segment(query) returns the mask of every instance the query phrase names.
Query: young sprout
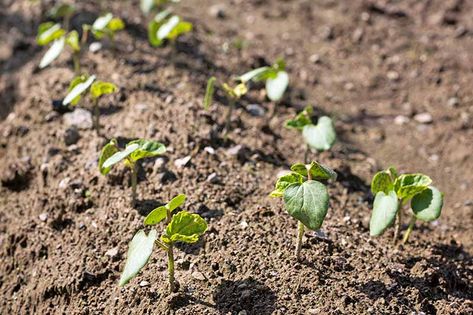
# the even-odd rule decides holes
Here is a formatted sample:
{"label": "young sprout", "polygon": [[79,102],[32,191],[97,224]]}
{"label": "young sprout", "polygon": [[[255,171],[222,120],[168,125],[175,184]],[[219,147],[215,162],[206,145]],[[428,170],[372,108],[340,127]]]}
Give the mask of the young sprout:
{"label": "young sprout", "polygon": [[53,7],[48,13],[49,17],[55,20],[62,18],[63,20],[64,29],[69,30],[70,20],[72,16],[75,11],[75,7],[73,5],[67,4],[58,4]]}
{"label": "young sprout", "polygon": [[244,84],[248,84],[250,81],[255,82],[265,81],[266,94],[271,101],[276,102],[281,100],[286,89],[289,83],[289,77],[285,69],[285,63],[283,59],[279,59],[273,66],[267,66],[258,68],[250,71],[238,77],[239,81]]}
{"label": "young sprout", "polygon": [[181,35],[191,31],[193,27],[192,23],[188,22],[182,20],[179,16],[175,15],[170,16],[171,12],[167,10],[164,10],[156,15],[153,19],[148,26],[148,35],[149,41],[152,46],[157,47],[162,46],[165,40],[173,42]]}
{"label": "young sprout", "polygon": [[140,8],[145,15],[149,14],[149,13],[155,9],[159,8],[169,3],[170,2],[177,2],[180,0],[140,0]]}
{"label": "young sprout", "polygon": [[370,236],[378,236],[383,234],[386,229],[393,224],[397,216],[397,222],[394,237],[394,242],[396,243],[400,232],[402,221],[402,208],[410,201],[412,216],[408,228],[405,233],[403,239],[403,243],[407,242],[417,220],[428,222],[435,220],[440,216],[443,203],[443,195],[436,187],[429,185],[433,182],[428,176],[419,173],[398,175],[396,169],[392,167],[389,169],[376,173],[371,184],[371,190],[375,197],[373,206],[373,210],[370,221]]}
{"label": "young sprout", "polygon": [[102,175],[107,175],[110,171],[112,166],[122,161],[131,171],[132,198],[132,205],[135,205],[136,201],[137,178],[138,168],[137,162],[144,158],[154,157],[165,153],[166,149],[165,145],[155,141],[142,139],[134,140],[128,143],[123,151],[120,150],[115,139],[112,139],[109,143],[104,146],[99,157],[99,170]]}
{"label": "young sprout", "polygon": [[193,243],[197,242],[200,236],[206,232],[207,228],[207,224],[205,220],[197,214],[192,214],[186,211],[181,211],[176,214],[172,214],[174,210],[179,207],[185,202],[186,196],[181,193],[164,206],[159,207],[155,209],[144,219],[144,226],[154,226],[164,220],[167,225],[166,229],[159,239],[157,229],[152,229],[147,236],[143,229],[138,231],[130,242],[125,266],[120,278],[119,286],[123,286],[127,283],[145,266],[151,255],[153,250],[154,244],[167,253],[168,261],[169,288],[171,293],[177,291],[178,285],[174,273],[174,246],[175,242]]}
{"label": "young sprout", "polygon": [[303,235],[305,228],[316,230],[320,229],[328,210],[329,204],[329,196],[326,186],[321,182],[331,179],[335,180],[337,175],[333,170],[321,164],[314,161],[310,164],[297,163],[291,166],[291,172],[278,178],[275,186],[275,190],[269,195],[272,197],[282,197],[284,201],[287,212],[298,221],[297,243],[295,253],[297,260],[300,260],[300,255]]}
{"label": "young sprout", "polygon": [[247,86],[243,83],[240,83],[234,87],[231,87],[228,83],[219,84],[215,77],[211,77],[207,83],[206,92],[203,104],[205,109],[208,110],[212,102],[213,97],[215,90],[215,85],[220,85],[221,91],[222,89],[229,103],[229,109],[227,113],[225,127],[224,137],[226,138],[228,134],[230,127],[232,113],[236,102],[244,95],[248,92]]}
{"label": "young sprout", "polygon": [[100,124],[99,120],[100,116],[100,112],[98,104],[99,99],[103,95],[115,93],[118,89],[118,87],[112,83],[108,82],[100,81],[95,81],[96,77],[92,75],[92,76],[81,75],[74,78],[71,82],[68,89],[68,93],[63,101],[63,105],[67,105],[70,104],[74,106],[77,105],[81,98],[82,94],[89,90],[92,103],[92,108],[94,116],[94,127],[98,135],[100,132]]}
{"label": "young sprout", "polygon": [[311,106],[307,106],[303,111],[296,115],[296,117],[287,121],[285,125],[287,128],[294,129],[301,131],[304,140],[306,144],[306,148],[304,160],[306,163],[308,159],[309,150],[322,151],[328,150],[332,147],[336,140],[336,133],[331,119],[327,116],[321,116],[315,126],[311,119],[312,111],[313,111]]}
{"label": "young sprout", "polygon": [[84,25],[83,28],[86,33],[90,30],[96,39],[101,39],[105,36],[107,36],[112,44],[112,48],[115,50],[116,45],[115,42],[115,36],[116,32],[125,28],[124,22],[119,18],[114,18],[110,12],[96,19],[92,26]]}

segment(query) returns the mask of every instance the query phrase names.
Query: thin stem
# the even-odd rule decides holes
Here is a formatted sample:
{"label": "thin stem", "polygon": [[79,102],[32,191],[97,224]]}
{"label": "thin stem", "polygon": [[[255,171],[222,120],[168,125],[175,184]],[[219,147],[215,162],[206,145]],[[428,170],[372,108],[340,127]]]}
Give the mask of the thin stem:
{"label": "thin stem", "polygon": [[306,145],[306,149],[304,155],[304,163],[307,164],[309,163],[309,152],[310,150],[309,145]]}
{"label": "thin stem", "polygon": [[64,29],[68,31],[69,29],[70,22],[71,16],[72,15],[68,14],[64,16]]}
{"label": "thin stem", "polygon": [[136,194],[137,186],[137,174],[138,172],[137,167],[137,163],[134,163],[132,166],[131,182],[132,186],[132,205],[134,206],[136,203],[136,198],[137,192]]}
{"label": "thin stem", "polygon": [[411,220],[410,220],[408,228],[405,233],[403,239],[403,244],[407,243],[407,242],[412,231],[415,225],[416,221],[416,217],[414,216],[412,216]]}
{"label": "thin stem", "polygon": [[99,122],[100,116],[100,112],[98,104],[98,99],[94,99],[93,102],[94,120],[94,127],[96,131],[97,135],[100,135],[100,120]]}
{"label": "thin stem", "polygon": [[156,240],[155,242],[158,247],[159,247],[163,250],[167,252],[169,247],[165,244],[159,240]]}
{"label": "thin stem", "polygon": [[77,76],[78,75],[80,74],[80,61],[79,52],[74,52],[72,56],[74,66],[74,70]]}
{"label": "thin stem", "polygon": [[83,32],[81,40],[81,46],[84,47],[84,46],[87,42],[88,38],[89,28],[87,27],[83,27]]}
{"label": "thin stem", "polygon": [[225,126],[224,137],[226,140],[230,129],[231,119],[231,118],[235,104],[235,99],[232,97],[228,99],[230,100],[229,104],[229,108],[227,114]]}
{"label": "thin stem", "polygon": [[300,254],[302,245],[302,241],[304,233],[304,225],[303,223],[299,221],[298,223],[298,227],[297,240],[295,254],[298,261],[300,260]]}
{"label": "thin stem", "polygon": [[176,291],[176,285],[174,271],[174,262],[173,247],[173,243],[170,243],[168,246],[168,252],[167,250],[168,256],[168,270],[169,278],[170,292],[172,293]]}
{"label": "thin stem", "polygon": [[398,237],[399,237],[402,225],[402,200],[401,200],[398,207],[396,223],[394,237],[393,241],[395,245],[397,243]]}

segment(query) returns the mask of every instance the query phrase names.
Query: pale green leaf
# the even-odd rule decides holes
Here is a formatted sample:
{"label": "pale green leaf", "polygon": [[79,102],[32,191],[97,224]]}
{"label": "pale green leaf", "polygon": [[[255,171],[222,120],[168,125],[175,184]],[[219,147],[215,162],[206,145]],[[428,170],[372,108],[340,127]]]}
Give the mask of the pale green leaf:
{"label": "pale green leaf", "polygon": [[61,18],[72,15],[74,13],[75,9],[76,8],[72,5],[68,4],[58,4],[60,5],[55,5],[49,12],[48,14],[51,18],[56,19]]}
{"label": "pale green leaf", "polygon": [[275,77],[271,79],[271,77],[266,80],[266,90],[268,97],[271,101],[277,101],[281,100],[284,93],[289,83],[289,77],[286,71],[278,71]]}
{"label": "pale green leaf", "polygon": [[265,78],[265,74],[269,72],[275,72],[273,71],[275,70],[270,67],[267,66],[263,67],[257,68],[245,73],[237,78],[237,79],[243,83],[246,83],[251,80],[255,81],[259,81]]}
{"label": "pale green leaf", "polygon": [[332,147],[336,140],[336,133],[331,119],[326,116],[320,117],[316,126],[312,125],[305,125],[302,132],[304,140],[308,144],[310,148],[319,151],[324,151],[328,150]]}
{"label": "pale green leaf", "polygon": [[38,44],[38,45],[43,46],[48,44],[62,37],[63,37],[66,32],[65,30],[61,28],[60,24],[55,23],[51,22],[47,22],[40,24],[40,25],[38,29],[38,34],[36,40]]}
{"label": "pale green leaf", "polygon": [[405,174],[401,175],[395,180],[394,185],[394,189],[396,192],[399,199],[406,200],[410,199],[427,188],[433,181],[427,176],[423,174],[417,173],[419,174]]}
{"label": "pale green leaf", "polygon": [[154,157],[162,154],[166,152],[166,148],[164,144],[155,141],[143,139],[137,139],[139,140],[134,140],[128,143],[126,147],[137,144],[139,149],[133,151],[130,156],[131,160],[135,161],[135,162],[141,159],[149,157]]}
{"label": "pale green leaf", "polygon": [[429,187],[413,197],[411,203],[411,207],[413,211],[416,218],[423,221],[428,222],[433,221],[439,218],[443,205],[443,194],[436,188],[432,186]]}
{"label": "pale green leaf", "polygon": [[399,210],[399,202],[395,192],[391,190],[387,195],[381,191],[377,193],[374,200],[373,209],[370,221],[370,236],[378,236],[382,234],[388,227],[392,225],[395,219],[396,215]]}
{"label": "pale green leaf", "polygon": [[171,212],[182,205],[185,201],[186,199],[186,195],[184,194],[179,194],[170,201],[168,202],[166,206]]}
{"label": "pale green leaf", "polygon": [[63,37],[58,38],[60,39],[55,40],[51,46],[40,61],[39,68],[42,69],[49,65],[51,63],[56,59],[57,59],[63,50],[65,45],[65,38]]}
{"label": "pale green leaf", "polygon": [[109,94],[116,92],[119,88],[114,84],[109,82],[99,81],[95,81],[91,86],[90,91],[92,98],[96,99],[102,96],[102,95]]}
{"label": "pale green leaf", "polygon": [[173,242],[178,241],[188,243],[193,243],[197,242],[199,238],[207,229],[207,225],[206,221],[197,214],[192,214],[186,211],[181,211],[172,217],[171,221],[168,225],[166,229],[166,236]]}
{"label": "pale green leaf", "polygon": [[387,171],[381,171],[377,173],[376,173],[372,180],[371,185],[371,190],[374,196],[375,195],[381,191],[388,195],[389,191],[393,190],[393,181],[389,172]]}
{"label": "pale green leaf", "polygon": [[192,31],[193,27],[192,23],[184,21],[180,21],[171,31],[168,35],[167,38],[170,40],[174,40],[181,35],[188,32]]}
{"label": "pale green leaf", "polygon": [[166,206],[160,206],[150,212],[146,217],[144,221],[144,225],[148,226],[153,225],[155,225],[159,223],[167,217],[167,212],[168,210]]}
{"label": "pale green leaf", "polygon": [[154,244],[157,238],[157,234],[156,230],[151,230],[147,236],[144,230],[139,230],[135,235],[129,244],[129,248],[127,254],[127,258],[124,269],[120,277],[119,286],[122,286],[129,282],[147,263],[151,255],[153,250]]}
{"label": "pale green leaf", "polygon": [[96,77],[92,75],[84,82],[78,84],[74,86],[66,96],[63,101],[63,104],[66,105],[70,103],[74,100],[89,88],[94,81]]}
{"label": "pale green leaf", "polygon": [[308,229],[316,230],[320,229],[328,210],[329,202],[329,197],[327,189],[321,182],[310,180],[303,183],[304,184],[296,183],[292,184],[287,187],[284,192],[284,200],[286,209],[290,215],[304,224]]}
{"label": "pale green leaf", "polygon": [[66,43],[71,47],[73,51],[78,52],[80,51],[79,35],[77,31],[76,30],[72,30],[74,31],[69,32],[66,37]]}
{"label": "pale green leaf", "polygon": [[134,152],[139,149],[139,145],[135,143],[127,146],[124,151],[121,151],[117,152],[107,159],[103,164],[103,168],[108,168],[118,163],[129,156]]}
{"label": "pale green leaf", "polygon": [[166,39],[173,29],[179,24],[180,20],[181,19],[177,16],[175,15],[170,18],[164,23],[160,26],[156,35],[159,40],[163,40]]}
{"label": "pale green leaf", "polygon": [[109,143],[104,146],[99,157],[99,169],[101,174],[103,175],[107,175],[111,169],[110,166],[106,168],[103,166],[106,160],[107,160],[112,156],[119,151],[117,145],[116,140],[112,139]]}
{"label": "pale green leaf", "polygon": [[304,177],[299,174],[294,172],[291,172],[291,173],[280,176],[277,181],[275,185],[275,190],[273,190],[270,194],[271,197],[283,197],[285,189],[290,185],[294,183],[298,183],[302,184],[304,179],[302,178]]}
{"label": "pale green leaf", "polygon": [[108,13],[104,15],[97,18],[93,24],[92,27],[93,30],[98,31],[102,31],[106,28],[109,23],[113,18],[113,15],[110,13]]}
{"label": "pale green leaf", "polygon": [[118,18],[112,18],[108,24],[107,23],[106,29],[107,29],[113,33],[117,31],[121,30],[125,28],[125,25],[122,19]]}
{"label": "pale green leaf", "polygon": [[293,119],[287,120],[285,124],[285,127],[289,128],[293,128],[302,131],[305,125],[312,125],[311,116],[313,110],[311,106],[307,106],[303,111],[296,115],[297,116]]}
{"label": "pale green leaf", "polygon": [[212,77],[208,80],[207,84],[206,91],[204,99],[204,109],[207,110],[208,110],[212,102],[213,96],[215,90],[214,87],[216,81],[216,77]]}

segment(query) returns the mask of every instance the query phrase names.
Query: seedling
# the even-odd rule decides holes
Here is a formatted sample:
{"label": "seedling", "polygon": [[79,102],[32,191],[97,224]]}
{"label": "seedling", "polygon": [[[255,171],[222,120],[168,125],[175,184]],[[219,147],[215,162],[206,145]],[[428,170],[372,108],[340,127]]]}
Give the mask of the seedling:
{"label": "seedling", "polygon": [[436,187],[429,185],[433,182],[428,176],[419,173],[398,175],[396,169],[392,167],[389,169],[376,173],[371,184],[371,190],[375,197],[373,206],[373,210],[370,221],[370,236],[378,236],[383,234],[386,229],[393,224],[397,216],[397,222],[394,237],[394,242],[397,242],[401,227],[402,221],[402,211],[404,206],[410,201],[412,216],[403,238],[403,243],[407,242],[417,220],[428,222],[436,220],[440,216],[443,203],[443,195]]}
{"label": "seedling", "polygon": [[264,81],[265,83],[266,93],[269,99],[274,102],[277,102],[281,100],[287,87],[289,83],[289,77],[285,69],[285,63],[283,59],[279,59],[273,66],[267,66],[258,68],[250,71],[238,77],[238,80],[242,83],[246,85],[250,82],[257,82]]}
{"label": "seedling", "polygon": [[171,293],[176,291],[178,287],[175,279],[174,270],[174,253],[173,251],[175,242],[193,243],[197,242],[200,236],[206,232],[207,228],[207,224],[205,220],[197,214],[192,214],[186,211],[181,211],[173,215],[173,211],[179,207],[185,202],[186,196],[181,193],[164,206],[159,207],[155,209],[144,219],[144,226],[153,226],[165,220],[167,226],[164,232],[158,240],[157,229],[152,229],[148,234],[142,229],[137,232],[129,244],[126,263],[119,282],[119,286],[123,286],[129,282],[147,263],[152,253],[155,244],[162,250],[167,253],[168,263],[169,288]]}
{"label": "seedling", "polygon": [[38,29],[38,34],[36,40],[39,46],[45,46],[52,42],[52,44],[41,60],[39,66],[40,70],[46,67],[59,57],[66,45],[72,50],[72,57],[74,65],[74,69],[76,73],[80,73],[80,52],[81,48],[79,42],[79,37],[78,32],[74,30],[67,33],[65,29],[62,28],[60,24],[49,22],[41,23]]}
{"label": "seedling", "polygon": [[177,2],[180,0],[140,0],[140,8],[145,15],[149,14],[150,12],[163,6],[171,2]]}
{"label": "seedling", "polygon": [[108,82],[100,81],[95,81],[96,77],[94,75],[90,76],[85,75],[81,75],[74,78],[71,82],[68,89],[68,93],[63,101],[63,105],[67,105],[70,104],[74,106],[78,104],[81,98],[82,94],[88,91],[92,102],[92,108],[94,115],[94,127],[98,135],[100,132],[100,124],[99,120],[100,116],[100,112],[98,103],[101,96],[114,93],[118,90],[118,87],[112,83]]}
{"label": "seedling", "polygon": [[329,204],[329,196],[326,186],[321,182],[331,179],[336,180],[337,174],[333,170],[326,166],[314,161],[310,164],[297,163],[291,166],[291,172],[278,178],[275,186],[275,190],[269,195],[272,197],[282,197],[284,201],[287,212],[298,221],[297,243],[295,253],[297,260],[300,260],[300,255],[303,235],[305,228],[316,230],[320,229],[328,210]]}
{"label": "seedling", "polygon": [[135,205],[136,201],[137,179],[138,167],[137,162],[144,158],[154,157],[165,153],[166,149],[165,145],[155,141],[142,139],[134,140],[128,143],[123,151],[120,150],[115,139],[112,139],[109,143],[104,146],[99,157],[99,170],[102,175],[107,175],[110,171],[112,166],[122,161],[126,167],[128,167],[131,171],[132,198],[132,205]]}
{"label": "seedling", "polygon": [[115,42],[115,38],[116,32],[125,28],[125,25],[122,19],[118,18],[114,18],[110,12],[96,19],[92,26],[88,25],[84,25],[83,27],[86,37],[89,30],[90,30],[94,37],[99,40],[106,36],[108,37],[112,45],[112,47],[115,51],[116,46]]}
{"label": "seedling", "polygon": [[301,132],[306,145],[304,161],[307,162],[308,156],[310,150],[321,151],[325,151],[330,149],[336,141],[336,133],[331,119],[327,116],[321,116],[318,120],[317,125],[313,124],[311,117],[313,111],[311,106],[307,106],[303,111],[296,115],[294,119],[286,120],[286,128],[295,129]]}
{"label": "seedling", "polygon": [[175,15],[170,16],[172,12],[165,10],[156,15],[153,19],[148,26],[148,35],[149,41],[152,46],[157,47],[162,46],[166,40],[173,42],[181,35],[191,31],[193,27],[192,23],[188,22],[182,20],[179,16]]}
{"label": "seedling", "polygon": [[51,18],[56,20],[62,18],[63,20],[64,27],[67,31],[69,28],[70,20],[72,16],[75,11],[75,7],[73,5],[67,4],[59,4],[57,5],[56,5],[50,10],[48,14]]}
{"label": "seedling", "polygon": [[208,110],[212,102],[214,93],[216,85],[221,88],[225,95],[229,103],[229,109],[227,113],[226,120],[224,136],[226,138],[228,134],[230,127],[232,113],[236,102],[244,95],[248,92],[247,86],[243,83],[240,83],[233,87],[226,83],[219,83],[215,77],[211,77],[207,83],[206,92],[203,103],[205,109]]}

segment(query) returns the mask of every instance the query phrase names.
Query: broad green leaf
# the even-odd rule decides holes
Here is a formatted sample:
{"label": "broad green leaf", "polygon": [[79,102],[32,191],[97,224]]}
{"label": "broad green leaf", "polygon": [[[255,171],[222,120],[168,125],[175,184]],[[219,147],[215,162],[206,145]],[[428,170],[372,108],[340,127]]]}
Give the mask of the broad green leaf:
{"label": "broad green leaf", "polygon": [[214,87],[216,81],[216,77],[212,77],[208,80],[207,84],[206,91],[204,99],[204,109],[207,110],[208,110],[212,102],[213,96],[215,90]]}
{"label": "broad green leaf", "polygon": [[99,157],[99,169],[101,174],[103,175],[107,175],[112,167],[106,167],[108,168],[103,167],[104,164],[106,160],[107,160],[112,156],[119,151],[117,145],[116,140],[112,139],[109,143],[104,146]]}
{"label": "broad green leaf", "polygon": [[331,179],[336,180],[337,176],[337,173],[330,168],[322,164],[315,161],[313,161],[309,166],[309,171],[313,180],[326,180]]}
{"label": "broad green leaf", "polygon": [[108,168],[118,163],[129,156],[134,152],[138,150],[140,146],[139,145],[135,143],[127,146],[124,151],[121,151],[117,152],[107,159],[103,164],[103,168]]}
{"label": "broad green leaf", "polygon": [[112,32],[113,33],[117,31],[121,30],[125,28],[125,25],[122,19],[118,18],[112,18],[108,24],[107,24],[106,28]]}
{"label": "broad green leaf", "polygon": [[396,192],[399,199],[406,200],[410,199],[427,188],[433,181],[427,176],[419,173],[417,174],[405,174],[401,175],[395,180],[394,185],[394,189]]}
{"label": "broad green leaf", "polygon": [[329,197],[327,189],[322,183],[310,179],[302,184],[298,183],[294,183],[290,185],[285,189],[283,197],[284,199],[286,209],[290,215],[301,222],[310,229],[314,230],[318,230],[321,226],[327,213],[329,202]]}
{"label": "broad green leaf", "polygon": [[166,39],[173,29],[179,24],[180,20],[179,16],[174,15],[159,27],[157,34],[157,38],[161,40],[162,40]]}
{"label": "broad green leaf", "polygon": [[441,214],[441,210],[443,206],[443,194],[436,188],[430,185],[429,187],[413,197],[411,203],[411,207],[413,211],[416,218],[423,221],[428,222],[438,219]]}
{"label": "broad green leaf", "polygon": [[286,71],[278,71],[275,77],[273,78],[268,78],[266,82],[266,90],[268,97],[271,101],[280,101],[289,83],[289,77]]}
{"label": "broad green leaf", "polygon": [[184,194],[179,194],[170,201],[168,202],[166,206],[171,212],[180,206],[184,203],[186,199],[186,195]]}
{"label": "broad green leaf", "polygon": [[264,67],[257,68],[245,73],[237,78],[237,79],[243,83],[246,83],[251,80],[256,81],[261,81],[263,76],[263,79],[268,72],[273,72],[274,70],[270,67],[266,66]]}
{"label": "broad green leaf", "polygon": [[399,201],[395,192],[392,189],[387,195],[383,191],[379,191],[376,195],[374,200],[373,209],[370,221],[370,236],[378,236],[384,233],[385,230],[394,222],[396,215],[399,210]]}
{"label": "broad green leaf", "polygon": [[66,43],[71,47],[73,51],[78,52],[80,51],[79,35],[77,31],[76,30],[72,30],[74,31],[69,32],[66,37]]}
{"label": "broad green leaf", "polygon": [[159,223],[167,217],[167,212],[168,210],[166,206],[160,206],[150,212],[147,216],[144,221],[144,225],[148,226],[155,225]]}
{"label": "broad green leaf", "polygon": [[91,86],[90,91],[92,98],[96,99],[103,95],[108,94],[115,93],[118,89],[118,87],[114,84],[109,82],[99,81],[95,81]]}
{"label": "broad green leaf", "polygon": [[120,277],[119,286],[122,286],[129,282],[147,263],[151,255],[153,250],[154,244],[157,238],[157,234],[156,230],[151,230],[147,236],[144,230],[139,230],[135,235],[129,244],[129,248],[127,254],[127,258],[124,269]]}
{"label": "broad green leaf", "polygon": [[373,178],[371,184],[371,190],[373,194],[374,195],[375,195],[380,191],[384,192],[386,194],[390,193],[388,192],[392,190],[393,190],[393,182],[390,173],[387,171],[381,171],[377,173],[376,173]]}
{"label": "broad green leaf", "polygon": [[292,165],[290,169],[294,172],[299,174],[305,177],[307,177],[307,173],[308,173],[306,164],[300,163],[296,163]]}
{"label": "broad green leaf", "polygon": [[49,65],[52,62],[59,57],[59,56],[63,50],[65,45],[65,38],[63,37],[58,38],[60,39],[55,40],[51,46],[40,61],[39,68],[42,69]]}
{"label": "broad green leaf", "polygon": [[104,15],[97,18],[93,24],[92,27],[93,30],[98,31],[103,31],[107,26],[113,18],[113,15],[110,13],[108,13]]}
{"label": "broad green leaf", "polygon": [[66,4],[61,4],[54,6],[49,12],[48,14],[51,18],[56,19],[72,15],[74,13],[75,9],[76,8],[72,5]]}
{"label": "broad green leaf", "polygon": [[297,116],[293,119],[287,120],[285,124],[286,128],[292,128],[297,129],[301,131],[303,130],[304,126],[313,124],[310,117],[313,111],[311,106],[307,106],[303,111],[296,115]]}
{"label": "broad green leaf", "polygon": [[270,194],[271,197],[283,197],[285,189],[290,185],[294,183],[298,183],[302,184],[304,179],[300,174],[293,172],[290,173],[279,177],[275,185],[275,190],[273,190]]}
{"label": "broad green leaf", "polygon": [[78,97],[84,92],[88,89],[95,79],[96,78],[93,74],[84,82],[78,84],[74,86],[66,96],[62,103],[65,105],[72,103],[74,106],[78,101],[77,97]]}
{"label": "broad green leaf", "polygon": [[36,40],[38,44],[38,45],[43,46],[48,44],[62,37],[66,32],[65,30],[61,28],[60,24],[55,24],[52,22],[41,23],[38,29],[38,34]]}
{"label": "broad green leaf", "polygon": [[197,214],[192,214],[186,211],[181,211],[172,217],[171,221],[168,225],[166,229],[166,236],[173,242],[178,241],[188,243],[193,243],[197,242],[199,237],[207,230],[207,225],[206,221]]}
{"label": "broad green leaf", "polygon": [[320,151],[324,151],[328,150],[332,147],[336,140],[336,134],[331,118],[325,116],[320,117],[316,126],[312,125],[308,125],[304,126],[302,131],[304,140],[308,144],[310,148]]}
{"label": "broad green leaf", "polygon": [[184,21],[180,21],[172,30],[168,35],[167,38],[171,40],[174,40],[181,35],[188,32],[192,31],[193,27],[192,23]]}
{"label": "broad green leaf", "polygon": [[138,145],[138,149],[133,151],[130,156],[131,160],[135,161],[135,162],[141,159],[149,157],[154,157],[162,154],[166,152],[166,148],[164,144],[155,141],[143,139],[138,139],[128,143],[127,146]]}

